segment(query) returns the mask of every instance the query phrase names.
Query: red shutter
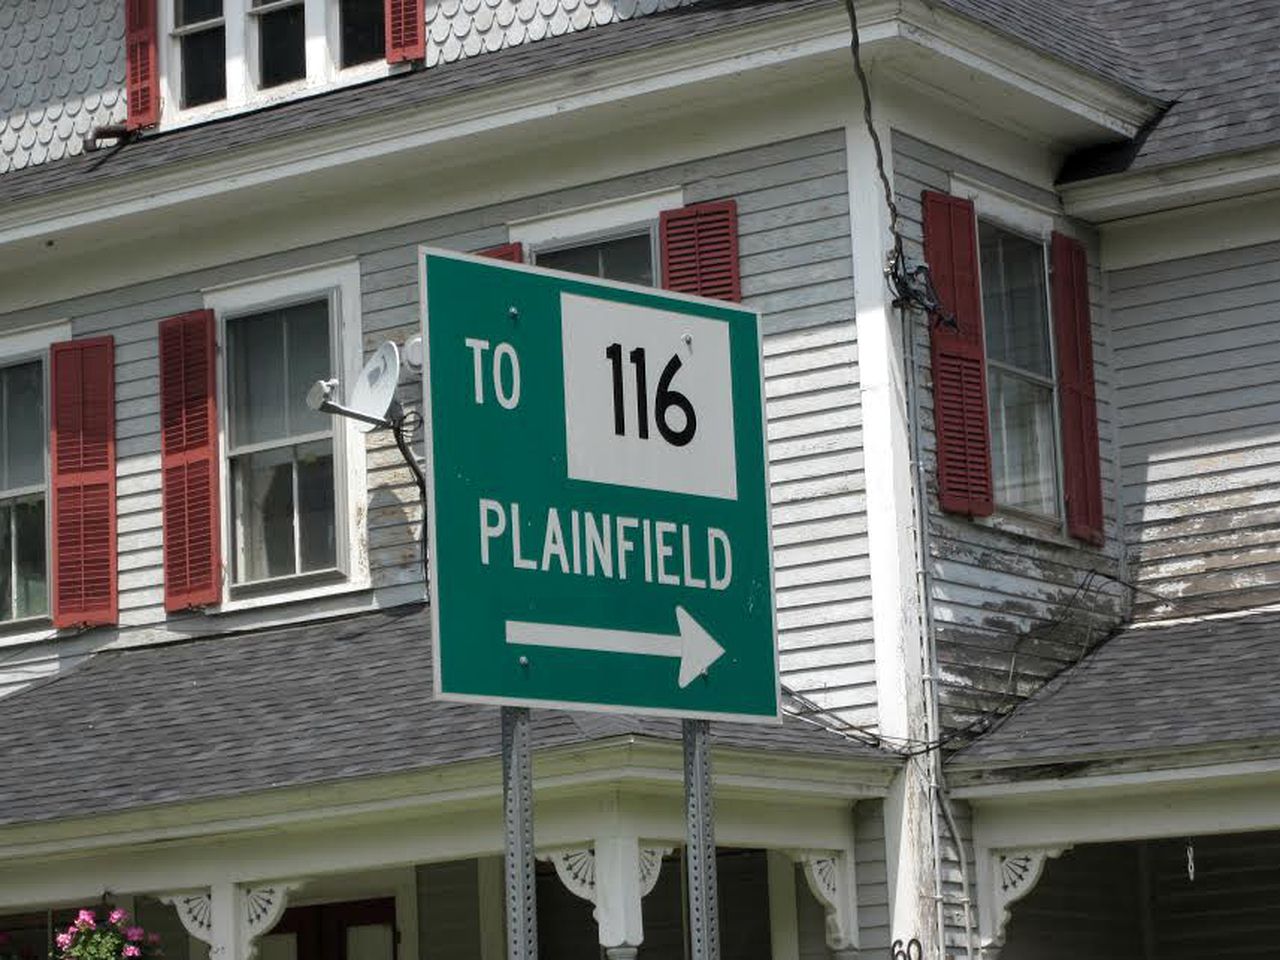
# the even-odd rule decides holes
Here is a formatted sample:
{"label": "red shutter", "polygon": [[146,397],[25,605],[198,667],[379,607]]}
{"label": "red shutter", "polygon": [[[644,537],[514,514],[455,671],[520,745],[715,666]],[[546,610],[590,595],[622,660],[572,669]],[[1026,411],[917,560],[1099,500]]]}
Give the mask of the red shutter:
{"label": "red shutter", "polygon": [[114,406],[114,345],[111,337],[55,343],[51,349],[51,393],[53,622],[56,627],[87,626],[117,622]]}
{"label": "red shutter", "polygon": [[157,51],[156,0],[125,0],[126,35],[127,109],[127,129],[134,130],[158,123],[160,102]]}
{"label": "red shutter", "polygon": [[1054,232],[1052,239],[1052,295],[1059,373],[1061,423],[1063,443],[1065,501],[1069,533],[1074,537],[1098,545],[1103,543],[1103,513],[1095,386],[1093,367],[1087,255],[1082,243]]}
{"label": "red shutter", "polygon": [[162,437],[162,473],[165,607],[170,611],[217,603],[221,598],[221,573],[219,495],[219,467],[215,375],[216,354],[213,311],[203,310],[166,319],[159,324],[160,397]]}
{"label": "red shutter", "polygon": [[993,513],[993,498],[984,349],[975,212],[971,201],[931,191],[923,192],[925,255],[945,316],[930,318],[939,497],[942,510],[973,516],[985,516]]}
{"label": "red shutter", "polygon": [[669,290],[738,302],[741,298],[737,227],[736,201],[726,200],[705,203],[663,212],[660,219],[660,238],[663,284]]}
{"label": "red shutter", "polygon": [[391,63],[425,59],[425,14],[423,0],[385,0],[385,26],[386,60]]}
{"label": "red shutter", "polygon": [[478,252],[479,255],[496,259],[520,263],[524,261],[523,245],[517,241]]}

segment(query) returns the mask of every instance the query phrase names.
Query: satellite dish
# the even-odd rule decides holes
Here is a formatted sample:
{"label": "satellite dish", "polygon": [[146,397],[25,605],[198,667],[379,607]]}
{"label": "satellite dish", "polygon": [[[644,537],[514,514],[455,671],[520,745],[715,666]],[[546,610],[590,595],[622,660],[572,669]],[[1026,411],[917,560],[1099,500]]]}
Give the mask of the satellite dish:
{"label": "satellite dish", "polygon": [[[399,380],[400,366],[399,352],[394,342],[388,341],[383,343],[362,369],[347,399],[347,407],[360,414],[378,421],[385,421]],[[357,429],[361,432],[369,432],[376,424],[357,420]]]}

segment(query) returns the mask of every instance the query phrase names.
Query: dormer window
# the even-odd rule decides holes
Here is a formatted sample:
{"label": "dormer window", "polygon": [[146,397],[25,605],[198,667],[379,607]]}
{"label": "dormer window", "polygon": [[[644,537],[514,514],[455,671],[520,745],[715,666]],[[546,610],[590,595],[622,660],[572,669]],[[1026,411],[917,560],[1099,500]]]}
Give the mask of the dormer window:
{"label": "dormer window", "polygon": [[344,69],[379,60],[385,56],[385,0],[339,0],[340,33],[340,65]]}
{"label": "dormer window", "polygon": [[258,88],[266,89],[306,78],[306,26],[303,0],[253,0],[249,10],[250,17],[256,27]]}
{"label": "dormer window", "polygon": [[180,50],[178,63],[182,108],[189,108],[223,100],[226,95],[226,33],[222,0],[175,0],[175,27],[173,34]]}
{"label": "dormer window", "polygon": [[[395,63],[421,60],[425,54],[425,0],[131,0],[127,9],[132,50],[128,79],[131,103],[145,104],[148,109],[133,108],[128,121],[135,129],[159,122],[164,126],[180,125],[299,97],[335,85],[362,82],[386,75]],[[149,67],[147,34],[153,29],[160,70]]]}

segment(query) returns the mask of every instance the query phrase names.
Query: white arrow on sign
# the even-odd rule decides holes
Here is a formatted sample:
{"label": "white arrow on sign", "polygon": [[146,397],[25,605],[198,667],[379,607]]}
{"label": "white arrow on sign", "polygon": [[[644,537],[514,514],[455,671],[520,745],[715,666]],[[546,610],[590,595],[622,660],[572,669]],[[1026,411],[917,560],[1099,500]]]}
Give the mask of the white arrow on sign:
{"label": "white arrow on sign", "polygon": [[610,629],[514,621],[506,621],[506,643],[513,644],[679,658],[680,662],[678,686],[684,688],[722,656],[725,651],[683,607],[677,605],[675,612],[679,631],[677,635],[658,634]]}

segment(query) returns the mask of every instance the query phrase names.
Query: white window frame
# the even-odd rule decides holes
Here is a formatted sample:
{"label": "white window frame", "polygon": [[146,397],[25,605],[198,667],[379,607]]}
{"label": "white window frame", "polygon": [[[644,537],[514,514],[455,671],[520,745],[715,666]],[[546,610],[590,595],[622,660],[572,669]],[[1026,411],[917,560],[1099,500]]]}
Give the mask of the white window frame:
{"label": "white window frame", "polygon": [[57,635],[52,628],[53,581],[52,576],[52,495],[51,452],[48,442],[51,412],[51,383],[50,347],[55,343],[71,339],[72,332],[70,324],[67,320],[0,335],[0,367],[7,367],[39,359],[43,370],[45,451],[44,462],[46,570],[46,584],[49,614],[0,622],[0,648],[28,643]]}
{"label": "white window frame", "polygon": [[[985,304],[981,291],[981,254],[976,233],[978,221],[984,221],[1040,244],[1042,249],[1045,283],[1046,311],[1051,368],[1053,438],[1056,475],[1057,516],[1038,514],[1005,505],[995,499],[993,477],[993,500],[995,512],[991,517],[974,519],[981,524],[1074,546],[1067,533],[1065,499],[1065,469],[1061,428],[1059,369],[1053,301],[1050,249],[1055,222],[1053,211],[989,186],[952,175],[950,179],[950,193],[973,201],[975,212],[975,248],[978,252],[979,303],[983,311],[984,337],[984,363],[989,371],[992,362],[985,350]],[[992,436],[990,421],[987,426],[989,441]]]}
{"label": "white window frame", "polygon": [[226,99],[185,109],[181,102],[181,53],[179,40],[175,35],[175,0],[157,0],[158,57],[161,98],[160,129],[171,129],[306,96],[323,89],[359,83],[389,75],[393,69],[383,58],[343,69],[339,66],[340,8],[338,0],[304,0],[306,77],[264,90],[259,84],[256,15],[250,12],[253,0],[222,0],[225,43]]}
{"label": "white window frame", "polygon": [[654,287],[661,288],[663,283],[658,224],[663,211],[682,208],[685,204],[682,187],[636,195],[626,198],[573,208],[549,216],[513,221],[509,224],[509,241],[523,244],[526,262],[536,264],[538,252],[553,252],[649,232],[653,265]]}
{"label": "white window frame", "polygon": [[204,305],[215,312],[219,362],[217,372],[222,557],[224,565],[222,600],[217,612],[227,612],[366,589],[371,585],[363,520],[367,513],[367,483],[364,435],[347,418],[333,417],[336,564],[341,579],[323,580],[321,574],[300,574],[246,584],[232,583],[234,504],[229,458],[229,400],[227,376],[227,322],[276,308],[327,298],[330,312],[330,350],[339,367],[332,371],[344,385],[355,383],[363,362],[360,310],[360,274],[358,262],[352,260],[316,266],[203,290]]}

